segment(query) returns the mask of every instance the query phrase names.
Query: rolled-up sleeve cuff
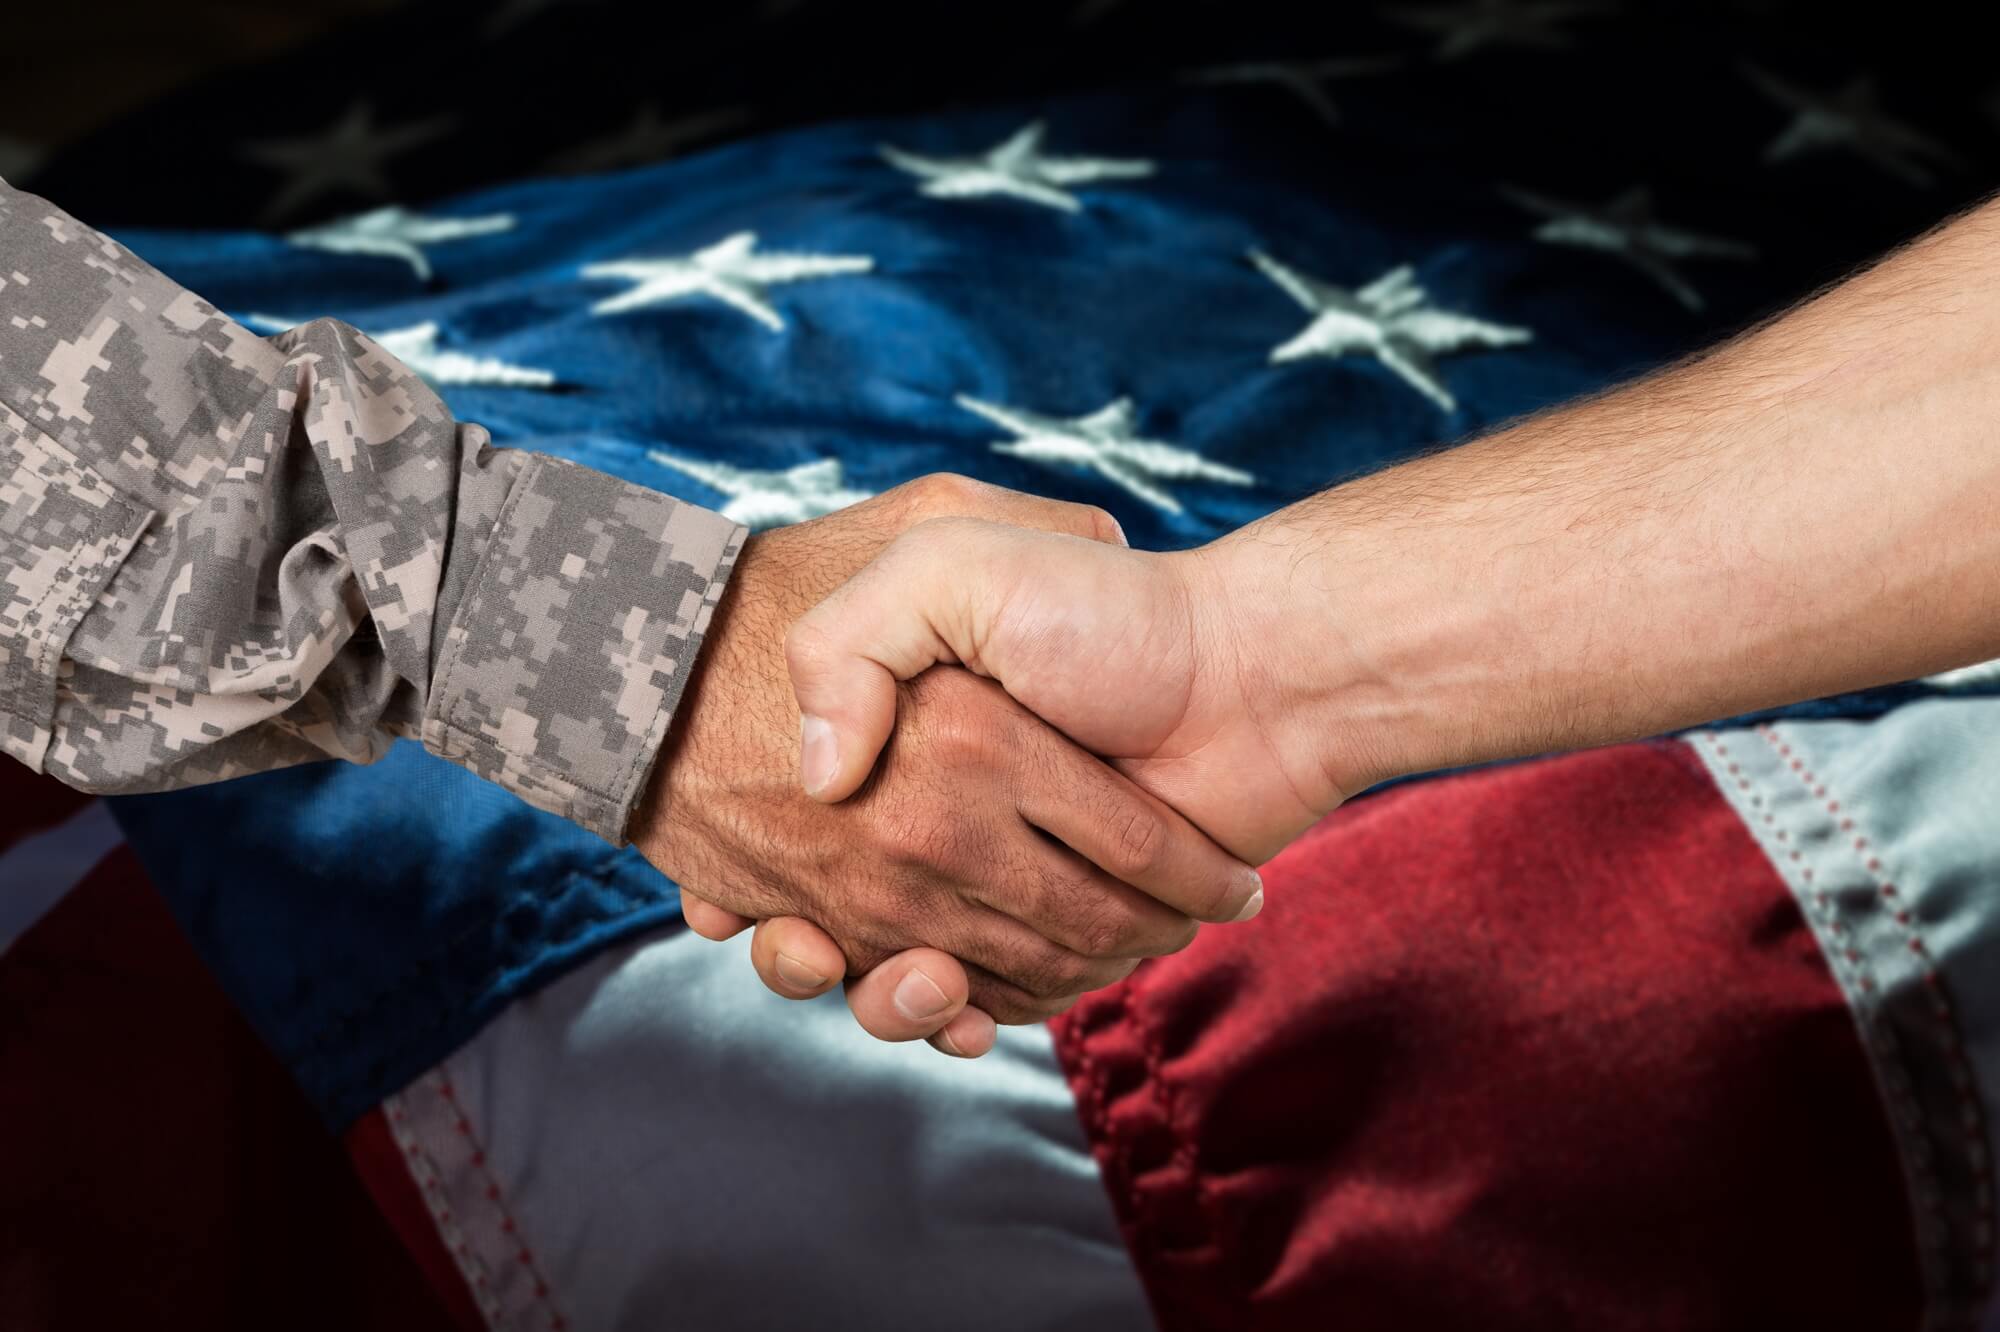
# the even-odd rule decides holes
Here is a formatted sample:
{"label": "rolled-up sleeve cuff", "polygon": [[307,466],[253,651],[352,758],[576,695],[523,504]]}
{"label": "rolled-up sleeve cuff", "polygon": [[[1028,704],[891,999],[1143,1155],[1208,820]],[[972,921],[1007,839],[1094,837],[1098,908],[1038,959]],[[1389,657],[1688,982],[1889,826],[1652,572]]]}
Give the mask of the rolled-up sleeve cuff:
{"label": "rolled-up sleeve cuff", "polygon": [[473,579],[449,626],[426,709],[422,738],[427,748],[620,845],[690,673],[716,603],[746,534],[743,526],[708,511],[563,460],[537,456],[522,469],[503,507]]}

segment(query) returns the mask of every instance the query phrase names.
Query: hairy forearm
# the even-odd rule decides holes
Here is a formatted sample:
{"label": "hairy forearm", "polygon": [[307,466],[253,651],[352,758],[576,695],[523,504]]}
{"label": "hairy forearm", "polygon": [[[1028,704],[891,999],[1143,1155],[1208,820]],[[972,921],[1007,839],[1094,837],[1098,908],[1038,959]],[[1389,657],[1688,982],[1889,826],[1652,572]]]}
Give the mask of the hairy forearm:
{"label": "hairy forearm", "polygon": [[1307,499],[1209,548],[1201,559],[1226,588],[1253,706],[1285,719],[1281,743],[1314,750],[1287,760],[1324,774],[1331,800],[1400,772],[1619,740],[1803,698],[1903,679],[2000,654],[2000,207],[1989,205],[1929,235],[1882,264],[1720,349],[1620,390]]}

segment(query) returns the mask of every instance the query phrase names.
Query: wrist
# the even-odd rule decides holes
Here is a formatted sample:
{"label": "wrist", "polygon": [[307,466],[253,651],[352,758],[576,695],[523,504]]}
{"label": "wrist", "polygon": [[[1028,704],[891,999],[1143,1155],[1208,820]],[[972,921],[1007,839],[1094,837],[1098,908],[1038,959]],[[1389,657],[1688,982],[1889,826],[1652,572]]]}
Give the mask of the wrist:
{"label": "wrist", "polygon": [[1419,671],[1423,656],[1409,620],[1396,613],[1402,581],[1412,573],[1378,532],[1319,526],[1320,511],[1311,524],[1295,523],[1282,512],[1182,555],[1206,687],[1227,695],[1227,704],[1254,722],[1271,757],[1302,804],[1319,816],[1380,781],[1450,761],[1435,757],[1437,728],[1431,722]]}
{"label": "wrist", "polygon": [[1370,478],[1311,499],[1196,551],[1210,597],[1223,606],[1216,634],[1233,647],[1246,709],[1272,720],[1266,729],[1288,770],[1325,810],[1377,783],[1420,772],[1539,752],[1553,747],[1565,639],[1575,628],[1559,610],[1565,596],[1543,555],[1509,538],[1505,529],[1520,517],[1477,511],[1480,506],[1401,493]]}
{"label": "wrist", "polygon": [[744,540],[730,582],[718,600],[633,821],[630,837],[651,863],[677,881],[688,875],[702,839],[696,835],[705,813],[712,813],[733,788],[745,785],[745,769],[755,756],[741,713],[756,703],[749,691],[769,672],[769,664],[757,661],[759,643],[770,638],[766,538],[753,534]]}

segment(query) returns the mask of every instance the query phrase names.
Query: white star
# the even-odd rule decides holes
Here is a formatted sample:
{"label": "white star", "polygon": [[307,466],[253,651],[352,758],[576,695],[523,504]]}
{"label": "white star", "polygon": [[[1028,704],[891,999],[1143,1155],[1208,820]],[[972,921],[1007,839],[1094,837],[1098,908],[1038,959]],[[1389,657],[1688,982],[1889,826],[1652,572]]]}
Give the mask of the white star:
{"label": "white star", "polygon": [[1464,0],[1456,5],[1395,5],[1384,16],[1401,25],[1441,34],[1434,58],[1445,61],[1461,59],[1491,45],[1507,45],[1548,49],[1569,46],[1573,38],[1559,26],[1569,19],[1601,14],[1608,6],[1594,0]]}
{"label": "white star", "polygon": [[691,477],[730,498],[720,512],[726,517],[756,530],[806,521],[871,498],[871,492],[847,488],[843,483],[841,460],[830,456],[782,470],[743,469],[720,463],[679,458],[656,449],[648,452],[651,459]]}
{"label": "white star", "polygon": [[[387,352],[432,385],[482,385],[547,388],[558,382],[553,372],[436,347],[440,328],[435,322],[427,321],[413,326],[377,332],[362,331]],[[244,323],[273,332],[291,329],[298,321],[253,312],[244,317]]]}
{"label": "white star", "polygon": [[1536,240],[1599,250],[1619,256],[1658,283],[1691,311],[1703,309],[1703,297],[1672,268],[1673,260],[1696,258],[1722,258],[1746,261],[1757,258],[1756,248],[1744,242],[1679,229],[1654,220],[1651,192],[1642,186],[1631,189],[1601,206],[1573,204],[1505,186],[1501,193],[1517,204],[1548,219],[1532,232]]}
{"label": "white star", "polygon": [[874,261],[870,257],[777,252],[756,254],[756,233],[742,231],[685,258],[646,259],[636,258],[588,265],[580,271],[584,278],[626,279],[638,284],[627,291],[593,304],[592,313],[609,314],[692,295],[708,295],[744,313],[773,331],[782,331],[785,322],[764,297],[766,286],[818,277],[872,271]]}
{"label": "white star", "polygon": [[1527,329],[1486,323],[1464,315],[1427,306],[1424,290],[1416,284],[1411,266],[1399,266],[1356,291],[1327,284],[1295,271],[1255,249],[1248,253],[1254,264],[1314,317],[1302,332],[1273,350],[1269,358],[1274,364],[1314,356],[1371,355],[1447,412],[1457,405],[1435,369],[1431,357],[1471,347],[1501,347],[1528,342],[1533,335]]}
{"label": "white star", "polygon": [[728,106],[662,121],[657,103],[649,102],[641,106],[626,127],[617,133],[583,143],[550,159],[547,166],[552,170],[568,174],[595,172],[672,157],[688,145],[708,140],[749,121],[753,114],[747,106]]}
{"label": "white star", "polygon": [[496,358],[475,356],[437,347],[438,324],[427,321],[416,325],[371,335],[377,343],[428,381],[442,385],[485,385],[551,388],[556,382],[556,376],[550,371],[507,363]]}
{"label": "white star", "polygon": [[1204,479],[1235,485],[1253,485],[1255,478],[1247,471],[1207,461],[1196,452],[1172,444],[1136,438],[1133,402],[1122,397],[1095,412],[1078,418],[1050,417],[991,404],[960,394],[955,400],[961,406],[1012,432],[1017,439],[992,444],[994,451],[1047,464],[1079,466],[1094,470],[1140,499],[1169,513],[1182,513],[1182,504],[1150,479]]}
{"label": "white star", "polygon": [[1039,150],[1047,125],[1039,121],[1029,124],[1002,143],[986,152],[968,156],[934,157],[920,155],[887,144],[880,146],[881,155],[896,168],[925,179],[921,192],[938,198],[966,198],[998,195],[1018,198],[1069,212],[1079,211],[1082,203],[1064,187],[1102,180],[1136,179],[1151,175],[1156,168],[1152,161],[1046,156]]}
{"label": "white star", "polygon": [[1971,689],[1989,687],[2000,687],[2000,659],[1996,659],[1926,677],[1921,682],[1938,688],[1951,689]]}
{"label": "white star", "polygon": [[420,246],[510,230],[517,224],[515,216],[505,213],[474,217],[433,217],[416,214],[394,205],[290,233],[284,238],[293,245],[345,254],[363,254],[401,259],[408,263],[419,280],[428,280],[433,270]]}
{"label": "white star", "polygon": [[388,196],[391,187],[383,172],[383,163],[389,158],[447,135],[457,119],[451,115],[379,130],[374,129],[372,106],[364,100],[353,103],[343,117],[312,138],[260,141],[242,144],[240,151],[246,157],[289,173],[286,183],[263,212],[266,221],[283,217],[329,190],[342,189],[377,197]]}
{"label": "white star", "polygon": [[1961,168],[1964,161],[1948,147],[1882,112],[1872,79],[1855,78],[1834,94],[1821,94],[1798,86],[1747,64],[1743,75],[1766,95],[1795,113],[1792,122],[1765,148],[1765,161],[1778,162],[1833,148],[1846,147],[1881,169],[1919,187],[1932,185],[1936,176],[1919,159],[1927,158],[1939,165]]}
{"label": "white star", "polygon": [[1340,111],[1323,86],[1328,81],[1381,72],[1399,67],[1402,62],[1394,57],[1378,57],[1313,61],[1257,62],[1219,66],[1191,71],[1183,76],[1184,81],[1195,84],[1224,85],[1270,84],[1292,94],[1328,126],[1339,125]]}

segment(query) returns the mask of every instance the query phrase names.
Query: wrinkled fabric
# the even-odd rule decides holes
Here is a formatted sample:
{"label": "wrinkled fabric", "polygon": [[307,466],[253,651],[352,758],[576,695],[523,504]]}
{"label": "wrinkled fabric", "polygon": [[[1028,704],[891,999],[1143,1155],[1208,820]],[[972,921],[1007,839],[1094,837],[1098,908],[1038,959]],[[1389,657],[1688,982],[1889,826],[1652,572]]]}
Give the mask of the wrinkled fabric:
{"label": "wrinkled fabric", "polygon": [[1187,949],[1084,999],[1051,1026],[1087,1131],[1160,1326],[1170,1332],[1436,1328],[1677,1332],[1690,1328],[1955,1328],[1973,1289],[1930,1289],[1894,1134],[1845,996],[1786,882],[1684,743],[1650,741],[1410,785],[1343,807],[1265,868],[1269,904],[1255,922],[1205,932]]}
{"label": "wrinkled fabric", "polygon": [[1796,899],[1844,993],[1898,1140],[1932,1307],[1991,1328],[2000,1312],[1993,1287],[1995,1190],[1992,1163],[2000,1153],[2000,979],[2000,905],[1994,892],[2000,864],[2000,699],[1969,697],[1916,702],[1876,721],[1793,720],[1747,729],[1695,733],[1689,740],[1717,786]]}
{"label": "wrinkled fabric", "polygon": [[734,521],[565,461],[491,447],[485,429],[458,421],[418,375],[357,329],[323,318],[266,341],[101,235],[37,198],[0,186],[0,743],[11,756],[85,790],[115,794],[170,789],[331,757],[371,763],[401,736],[619,843],[743,537]]}
{"label": "wrinkled fabric", "polygon": [[647,1332],[668,1327],[735,1332],[801,1325],[834,1332],[937,1326],[969,1332],[1144,1332],[1152,1323],[1044,1027],[1003,1028],[991,1054],[972,1062],[941,1059],[921,1043],[885,1044],[861,1032],[838,993],[801,1005],[769,993],[750,968],[748,935],[719,946],[677,927],[610,949],[501,1015],[443,1061],[381,1103],[397,1164],[419,1182],[433,1218],[448,1215],[457,1269],[495,1332],[567,1326],[599,1332]]}
{"label": "wrinkled fabric", "polygon": [[[580,462],[759,526],[811,517],[940,469],[1110,509],[1139,548],[1187,547],[1212,539],[1328,483],[1607,385],[1685,351],[1802,288],[1801,267],[1860,255],[1870,228],[1808,187],[1726,189],[1670,173],[1652,204],[1662,222],[1756,246],[1765,259],[1684,258],[1673,269],[1706,303],[1694,310],[1622,255],[1537,239],[1538,219],[1456,158],[1419,152],[1379,115],[1324,138],[1293,100],[1266,89],[1197,85],[969,106],[915,120],[835,121],[621,174],[525,181],[416,208],[408,202],[295,233],[164,231],[121,234],[128,244],[255,327],[329,313],[369,332],[499,440]],[[677,918],[676,888],[649,867],[408,743],[378,765],[313,764],[248,780],[117,801],[118,818],[212,967],[337,1126],[432,1067],[511,1002],[607,946]],[[1351,293],[1423,290],[1422,306],[1533,335],[1529,342],[1429,353],[1430,375],[1457,410],[1370,354],[1270,359],[1315,322],[1278,271]],[[1748,88],[1703,107],[1701,129],[1634,139],[1632,168],[1692,154],[1733,180],[1763,180]],[[1076,211],[1009,192],[941,196],[882,152],[908,163],[992,157],[1075,198]],[[1502,86],[1442,85],[1414,68],[1408,81],[1354,83],[1399,108],[1481,104],[1497,119],[1522,113]],[[1519,182],[1564,200],[1603,200],[1622,185],[1581,178],[1545,143]],[[1916,682],[1786,710],[1874,716],[1944,690]],[[1842,165],[1843,189],[1892,221],[1936,206],[1856,188],[1866,162]],[[1683,52],[1719,84],[1716,52]]]}

